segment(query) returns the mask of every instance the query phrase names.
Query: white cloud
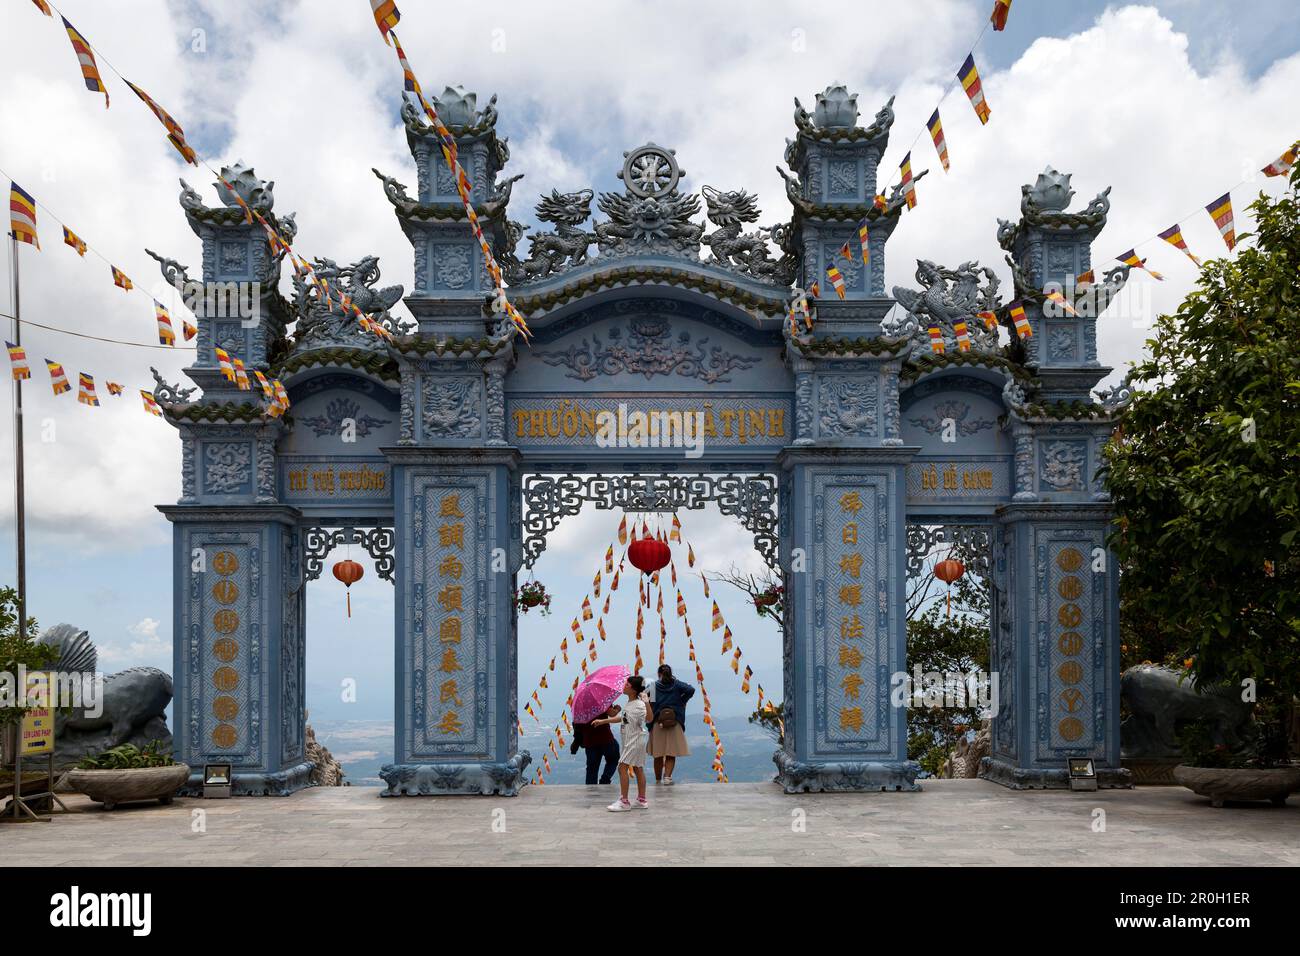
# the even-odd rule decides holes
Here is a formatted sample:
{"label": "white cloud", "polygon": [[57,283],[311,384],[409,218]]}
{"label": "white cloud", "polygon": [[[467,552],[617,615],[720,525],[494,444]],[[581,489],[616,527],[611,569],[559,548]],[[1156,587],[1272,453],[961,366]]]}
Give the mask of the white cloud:
{"label": "white cloud", "polygon": [[[1153,7],[1110,8],[1089,29],[1069,37],[1040,37],[1008,70],[983,73],[993,120],[981,129],[959,89],[942,106],[953,172],[942,174],[922,125],[988,12],[984,1],[917,0],[903,18],[758,4],[619,4],[586,0],[563,7],[509,1],[470,7],[453,21],[418,4],[404,11],[403,43],[428,92],[456,82],[499,97],[499,132],[512,138],[511,172],[528,174],[515,190],[515,218],[528,218],[533,197],[552,188],[613,188],[622,152],[651,139],[676,148],[692,189],[706,183],[758,192],[766,225],[789,216],[776,166],[792,128],[792,96],[810,105],[816,91],[837,80],[858,91],[868,117],[895,91],[898,119],[881,177],[888,180],[915,134],[914,166],[934,170],[920,186],[920,207],[906,216],[890,244],[888,284],[908,284],[918,256],[954,264],[974,257],[1007,275],[994,239],[997,217],[1015,217],[1021,190],[1048,163],[1075,173],[1076,203],[1113,184],[1111,222],[1096,246],[1099,262],[1183,217],[1186,240],[1203,256],[1223,251],[1202,205],[1279,153],[1296,131],[1280,128],[1300,79],[1300,55],[1278,61],[1255,80],[1228,54],[1200,73],[1188,61],[1186,39]],[[75,21],[106,58],[142,85],[192,132],[234,131],[218,162],[244,157],[276,185],[277,210],[299,212],[299,252],[349,261],[369,252],[380,255],[386,281],[411,285],[412,256],[370,167],[415,182],[397,111],[400,73],[364,5],[351,0],[291,7],[268,26],[266,5],[214,2],[177,6],[141,0],[128,6],[86,5]],[[184,168],[149,111],[105,68],[113,106],[84,90],[64,31],[25,5],[5,4],[0,27],[11,41],[1,70],[0,127],[11,131],[0,156],[5,169],[145,288],[159,282],[145,245],[196,267],[200,252],[174,199],[181,174],[212,200],[209,175]],[[34,534],[83,548],[155,544],[171,533],[153,506],[178,496],[179,445],[171,428],[142,412],[134,388],[150,386],[149,363],[178,382],[187,353],[125,349],[28,329],[28,354],[125,383],[128,393],[93,411],[50,393],[40,366],[25,393],[28,405],[28,509]],[[23,250],[24,315],[31,320],[146,343],[154,338],[148,297],[112,288],[106,263],[63,247],[56,222],[42,215],[43,251]],[[1191,267],[1157,240],[1141,250],[1170,280],[1150,287],[1151,309],[1171,309],[1191,283]],[[1136,356],[1147,333],[1127,315],[1101,321],[1100,358],[1116,367]],[[0,469],[12,469],[8,433],[0,435]],[[205,29],[206,54],[191,53],[192,30]],[[46,418],[55,423],[55,441],[42,444],[39,429]],[[565,548],[564,528],[551,548]]]}
{"label": "white cloud", "polygon": [[117,669],[145,664],[162,667],[170,672],[171,667],[172,647],[170,636],[164,638],[159,632],[161,621],[151,617],[146,617],[124,629],[132,636],[130,640],[111,640],[97,647],[101,669],[108,671],[110,665]]}

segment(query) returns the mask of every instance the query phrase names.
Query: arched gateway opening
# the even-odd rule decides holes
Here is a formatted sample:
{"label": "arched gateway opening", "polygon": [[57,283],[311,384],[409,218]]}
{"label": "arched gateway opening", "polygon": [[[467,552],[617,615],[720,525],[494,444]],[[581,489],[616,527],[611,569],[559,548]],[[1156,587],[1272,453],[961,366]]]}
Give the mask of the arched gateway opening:
{"label": "arched gateway opening", "polygon": [[[1127,266],[1077,291],[1108,205],[1103,194],[1083,212],[1068,214],[1069,180],[1049,170],[1022,198],[1020,223],[998,230],[1034,334],[1019,340],[990,270],[918,263],[919,290],[884,290],[886,244],[907,206],[902,188],[877,196],[877,169],[894,117],[888,105],[865,127],[842,89],[828,89],[812,114],[796,109],[797,134],[785,152],[789,222],[746,234],[760,212],[744,189],[685,192],[674,153],[650,143],[627,154],[621,193],[555,192],[541,200],[527,258],[516,250],[524,228],[507,217],[516,178],[498,179],[510,153],[496,134],[497,113],[450,89],[438,107],[455,134],[481,224],[533,334],[527,342],[490,307],[491,282],[433,132],[412,109],[402,113],[418,176],[418,196],[382,174],[384,192],[413,248],[415,288],[404,298],[417,323],[405,328],[388,313],[404,290],[381,287],[374,257],[345,267],[320,259],[314,269],[391,336],[372,336],[296,278],[292,302],[278,293],[281,260],[229,196],[214,209],[186,186],[180,202],[203,247],[203,284],[257,283],[259,316],[202,315],[194,380],[202,396],[161,384],[157,396],[184,443],[183,498],[161,509],[175,524],[176,737],[180,760],[233,763],[238,793],[288,793],[308,782],[303,750],[302,586],[333,530],[392,529],[391,549],[375,546],[394,576],[395,759],[383,772],[388,794],[517,793],[535,756],[520,749],[515,583],[557,522],[586,504],[634,514],[713,501],[743,522],[784,583],[784,740],[773,761],[785,790],[916,790],[917,765],[907,758],[906,711],[890,703],[892,678],[904,670],[909,523],[973,523],[987,529],[995,589],[993,664],[1002,681],[986,777],[1013,787],[1065,786],[1067,757],[1092,757],[1104,785],[1125,785],[1118,749],[1116,590],[1103,538],[1109,511],[1097,475],[1111,413],[1089,391],[1108,372],[1095,361],[1095,309],[1126,280]],[[221,373],[218,348],[286,383],[292,414],[274,418]],[[271,186],[241,167],[225,174],[254,209],[292,233],[292,218],[275,218]],[[1058,314],[1043,289],[1067,282],[1078,314]],[[187,280],[183,266],[163,260],[167,276]],[[593,198],[605,218],[587,232]]]}

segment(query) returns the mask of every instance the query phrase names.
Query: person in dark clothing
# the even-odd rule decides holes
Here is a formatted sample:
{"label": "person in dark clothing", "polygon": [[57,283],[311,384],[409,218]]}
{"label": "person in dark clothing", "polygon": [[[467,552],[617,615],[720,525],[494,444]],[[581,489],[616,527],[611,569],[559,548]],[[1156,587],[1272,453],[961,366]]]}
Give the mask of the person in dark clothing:
{"label": "person in dark clothing", "polygon": [[[594,725],[590,723],[574,723],[574,738],[570,748],[572,754],[576,755],[580,747],[586,750],[586,785],[597,785],[601,761],[605,762],[604,772],[599,775],[599,783],[607,785],[611,782],[616,770],[621,750],[608,724]],[[612,705],[603,715],[608,718],[617,717],[621,710],[617,705]]]}
{"label": "person in dark clothing", "polygon": [[670,665],[662,664],[657,671],[658,679],[653,686],[654,718],[651,728],[648,751],[653,758],[656,781],[670,787],[673,783],[672,777],[677,757],[690,755],[690,750],[684,730],[685,711],[687,702],[695,694],[695,688],[688,683],[675,679]]}

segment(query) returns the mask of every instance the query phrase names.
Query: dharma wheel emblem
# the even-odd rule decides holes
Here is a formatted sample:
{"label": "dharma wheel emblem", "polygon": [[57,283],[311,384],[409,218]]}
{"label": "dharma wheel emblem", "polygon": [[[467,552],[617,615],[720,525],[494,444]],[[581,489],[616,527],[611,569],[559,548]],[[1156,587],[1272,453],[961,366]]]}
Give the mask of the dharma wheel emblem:
{"label": "dharma wheel emblem", "polygon": [[675,160],[675,150],[663,148],[650,143],[632,151],[624,153],[625,159],[622,171],[618,174],[630,193],[642,199],[655,198],[671,193],[684,173]]}

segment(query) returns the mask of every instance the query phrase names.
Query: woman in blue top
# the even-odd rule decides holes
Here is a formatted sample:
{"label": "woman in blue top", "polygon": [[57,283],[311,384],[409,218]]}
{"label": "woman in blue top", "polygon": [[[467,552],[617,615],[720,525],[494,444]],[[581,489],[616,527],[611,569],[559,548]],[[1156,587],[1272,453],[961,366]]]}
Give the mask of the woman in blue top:
{"label": "woman in blue top", "polygon": [[653,686],[654,716],[649,739],[648,753],[654,758],[654,770],[656,782],[668,786],[673,784],[672,776],[677,757],[690,755],[690,751],[684,729],[685,707],[695,692],[695,687],[674,678],[671,667],[662,663],[658,669],[658,679]]}

